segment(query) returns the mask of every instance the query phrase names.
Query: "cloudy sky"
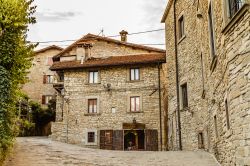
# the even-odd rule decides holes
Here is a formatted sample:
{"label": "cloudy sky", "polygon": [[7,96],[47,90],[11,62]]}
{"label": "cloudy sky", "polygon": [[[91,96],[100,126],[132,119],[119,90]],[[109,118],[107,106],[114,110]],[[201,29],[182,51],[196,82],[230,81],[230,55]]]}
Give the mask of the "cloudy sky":
{"label": "cloudy sky", "polygon": [[[28,39],[33,42],[45,41],[72,40],[78,39],[88,33],[99,34],[102,28],[104,31],[103,35],[108,36],[118,35],[120,31],[124,29],[130,33],[159,29],[164,28],[164,24],[160,23],[160,21],[167,3],[167,0],[35,0],[33,4],[37,5],[37,11],[35,15],[37,19],[37,23],[30,26],[30,30],[28,35]],[[164,44],[164,31],[159,31],[150,33],[128,36],[128,41],[139,44]],[[47,43],[40,43],[39,48],[45,47],[49,45],[54,44],[64,47],[73,42],[51,42]],[[164,45],[159,45],[154,47],[164,48]]]}

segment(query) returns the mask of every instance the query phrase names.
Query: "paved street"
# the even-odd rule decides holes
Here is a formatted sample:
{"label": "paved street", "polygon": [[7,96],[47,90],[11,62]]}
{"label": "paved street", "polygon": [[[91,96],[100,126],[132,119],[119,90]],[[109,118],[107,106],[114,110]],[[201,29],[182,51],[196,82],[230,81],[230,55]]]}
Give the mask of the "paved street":
{"label": "paved street", "polygon": [[84,148],[79,146],[73,145],[52,141],[45,137],[28,137],[24,138],[17,138],[17,142],[13,153],[11,157],[10,156],[5,165],[6,166],[59,166],[63,165],[72,166],[76,165],[81,166],[148,166],[214,166],[218,165],[210,154],[205,152],[151,152],[143,151],[139,152],[133,151],[128,152],[120,151],[114,151]]}

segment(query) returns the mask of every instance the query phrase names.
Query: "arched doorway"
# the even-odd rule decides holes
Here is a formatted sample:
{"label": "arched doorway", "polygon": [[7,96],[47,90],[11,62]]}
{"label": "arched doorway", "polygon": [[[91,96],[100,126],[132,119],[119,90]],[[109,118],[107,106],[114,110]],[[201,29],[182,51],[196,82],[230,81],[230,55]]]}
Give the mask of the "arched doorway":
{"label": "arched doorway", "polygon": [[124,133],[124,150],[144,150],[145,145],[144,140],[145,136],[144,134],[144,130],[125,130]]}

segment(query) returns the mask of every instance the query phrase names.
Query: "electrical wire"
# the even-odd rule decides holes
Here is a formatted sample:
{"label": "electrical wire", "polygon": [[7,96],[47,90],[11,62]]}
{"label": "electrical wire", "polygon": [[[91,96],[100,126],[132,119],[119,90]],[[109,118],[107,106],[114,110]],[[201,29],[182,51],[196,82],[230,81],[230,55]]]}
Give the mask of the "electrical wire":
{"label": "electrical wire", "polygon": [[[32,42],[32,41],[29,43],[55,43],[59,42],[57,43],[64,42],[69,42],[76,41],[76,39],[71,39],[67,40],[63,40],[47,41],[40,41]],[[150,30],[138,32],[130,33],[126,34],[128,35],[135,35],[148,33],[162,31],[165,29],[154,29],[156,30]],[[111,38],[114,37],[118,37],[121,35],[113,35],[111,36],[104,36],[107,37]],[[144,45],[164,45],[162,44],[141,44]]]}

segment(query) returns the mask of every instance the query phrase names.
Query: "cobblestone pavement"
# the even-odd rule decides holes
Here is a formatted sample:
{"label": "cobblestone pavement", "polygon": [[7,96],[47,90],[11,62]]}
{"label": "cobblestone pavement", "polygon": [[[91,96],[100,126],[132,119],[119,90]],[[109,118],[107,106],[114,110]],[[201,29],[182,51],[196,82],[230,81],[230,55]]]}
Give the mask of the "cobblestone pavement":
{"label": "cobblestone pavement", "polygon": [[185,152],[183,151],[167,152],[131,151],[115,151],[95,149],[84,148],[79,146],[63,143],[52,141],[46,137],[23,137],[21,138],[17,138],[17,142],[13,151],[11,155],[4,165],[5,166],[59,166],[63,165],[72,166],[216,166],[218,165],[212,156],[208,153],[200,151],[198,152]]}

